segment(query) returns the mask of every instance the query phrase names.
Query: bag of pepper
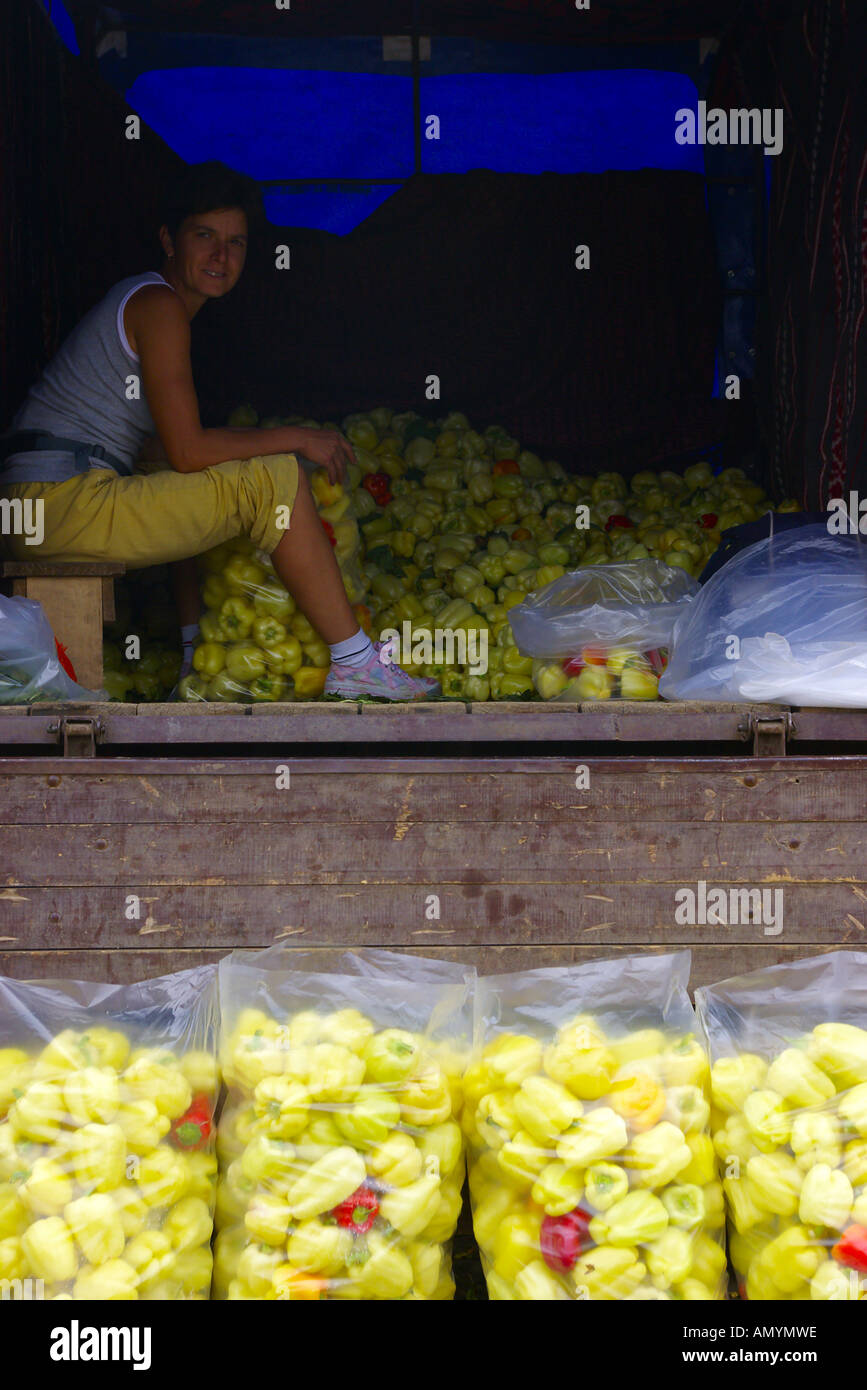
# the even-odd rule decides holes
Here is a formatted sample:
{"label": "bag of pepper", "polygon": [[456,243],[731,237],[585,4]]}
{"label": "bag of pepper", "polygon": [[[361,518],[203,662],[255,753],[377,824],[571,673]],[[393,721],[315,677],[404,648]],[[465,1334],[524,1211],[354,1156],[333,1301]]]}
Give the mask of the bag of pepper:
{"label": "bag of pepper", "polygon": [[343,953],[337,957],[276,947],[263,952],[236,952],[219,965],[227,1096],[219,1127],[220,1176],[215,1261],[215,1298],[239,1300],[448,1300],[454,1295],[449,1245],[460,1213],[465,1162],[460,1120],[462,1074],[469,1052],[473,971],[388,952]]}
{"label": "bag of pepper", "polygon": [[0,1281],[37,1280],[38,1298],[69,1300],[208,1300],[212,1268],[211,1243],[217,1167],[212,1119],[218,1092],[216,968],[207,966],[125,987],[60,981],[24,983],[0,977]]}
{"label": "bag of pepper", "polygon": [[867,1027],[867,952],[842,951],[769,968],[695,991],[697,1007],[710,1046],[714,1143],[723,1175],[729,1230],[729,1247],[742,1298],[753,1300],[858,1300],[867,1298]]}
{"label": "bag of pepper", "polygon": [[463,1125],[468,1144],[473,1221],[491,1300],[713,1300],[725,1297],[724,1200],[708,1126],[708,1063],[687,993],[689,951],[480,978],[474,996],[474,1061],[465,1074]]}
{"label": "bag of pepper", "polygon": [[[255,702],[310,699],[322,694],[330,663],[329,647],[302,614],[276,574],[269,556],[257,550],[243,535],[212,549],[199,558],[203,612],[200,622],[201,637],[193,654],[194,672],[179,682],[178,697],[187,701]],[[323,469],[312,474],[311,485],[324,529],[333,545],[348,596],[361,626],[370,629],[370,614],[362,602],[367,584],[359,565],[361,540],[350,497],[339,484],[331,484]]]}

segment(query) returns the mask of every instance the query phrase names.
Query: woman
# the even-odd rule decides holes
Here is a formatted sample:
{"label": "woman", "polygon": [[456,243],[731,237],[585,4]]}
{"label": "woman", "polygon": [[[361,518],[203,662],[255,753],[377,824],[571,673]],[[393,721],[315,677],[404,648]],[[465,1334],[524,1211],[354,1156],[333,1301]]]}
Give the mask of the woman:
{"label": "woman", "polygon": [[[228,294],[242,274],[247,250],[248,216],[255,208],[248,182],[218,163],[190,167],[175,194],[159,233],[164,255],[160,270],[122,281],[76,326],[30,391],[0,447],[0,494],[44,502],[44,538],[38,557],[45,560],[123,562],[129,569],[182,560],[242,534],[271,557],[275,570],[307,618],[330,646],[332,661],[324,692],[352,699],[367,695],[399,701],[421,699],[439,689],[437,682],[409,677],[358,627],[296,452],[326,469],[332,481],[342,479],[353,454],[349,442],[336,431],[295,428],[252,429],[202,428],[190,361],[190,321],[208,301]],[[146,475],[132,471],[145,439],[157,433],[170,469]],[[188,577],[177,586],[187,659],[197,630]],[[34,559],[34,548],[21,537],[9,537],[15,559]]]}

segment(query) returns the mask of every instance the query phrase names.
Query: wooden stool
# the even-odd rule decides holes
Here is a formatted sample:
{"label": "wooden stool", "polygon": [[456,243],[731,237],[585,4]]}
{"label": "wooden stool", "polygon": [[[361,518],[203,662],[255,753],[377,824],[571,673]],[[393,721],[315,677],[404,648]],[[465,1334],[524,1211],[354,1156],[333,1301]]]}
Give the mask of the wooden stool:
{"label": "wooden stool", "polygon": [[13,596],[36,600],[41,604],[56,638],[66,648],[80,684],[92,690],[101,689],[103,678],[103,623],[113,621],[115,616],[113,578],[125,572],[125,565],[108,563],[68,563],[9,561],[0,563],[0,576],[13,579]]}

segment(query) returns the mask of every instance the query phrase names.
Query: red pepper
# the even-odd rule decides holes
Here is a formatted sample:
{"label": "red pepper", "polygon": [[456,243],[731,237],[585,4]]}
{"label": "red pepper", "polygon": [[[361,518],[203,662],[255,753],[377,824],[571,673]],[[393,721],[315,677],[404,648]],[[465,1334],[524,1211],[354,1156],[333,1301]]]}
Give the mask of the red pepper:
{"label": "red pepper", "polygon": [[577,656],[562,661],[562,668],[564,673],[571,677],[579,675],[586,664],[582,658]]}
{"label": "red pepper", "polygon": [[64,671],[73,681],[77,680],[76,674],[74,668],[68,655],[67,648],[55,638],[55,644],[59,661]]}
{"label": "red pepper", "polygon": [[717,524],[718,519],[717,514],[711,513],[705,513],[700,518],[700,523],[703,528],[708,529],[713,529]]}
{"label": "red pepper", "polygon": [[378,1197],[369,1187],[362,1185],[333,1210],[332,1214],[336,1219],[338,1225],[347,1228],[357,1235],[366,1234],[373,1226],[379,1211]]}
{"label": "red pepper", "polygon": [[324,529],[332,547],[336,547],[336,539],[332,525],[327,520],[320,518],[321,523]]}
{"label": "red pepper", "polygon": [[589,1236],[590,1214],[581,1208],[577,1207],[571,1211],[559,1217],[546,1216],[541,1224],[540,1243],[542,1255],[549,1268],[559,1273],[566,1273],[572,1269],[583,1252],[593,1244]]}
{"label": "red pepper", "polygon": [[621,514],[613,514],[609,516],[605,526],[606,531],[609,531],[616,527],[627,529],[634,529],[634,523],[628,516]]}
{"label": "red pepper", "polygon": [[362,484],[379,506],[384,506],[392,500],[389,475],[384,472],[367,474],[364,478]]}
{"label": "red pepper", "polygon": [[496,462],[492,469],[492,476],[512,475],[519,474],[520,470],[517,461],[512,459],[501,459]]}
{"label": "red pepper", "polygon": [[188,1110],[173,1123],[169,1136],[171,1141],[176,1147],[186,1150],[199,1150],[208,1142],[212,1128],[212,1117],[209,1099],[205,1093],[195,1095]]}
{"label": "red pepper", "polygon": [[861,1273],[867,1273],[867,1227],[859,1225],[851,1225],[844,1231],[839,1242],[832,1248],[832,1255],[840,1263]]}

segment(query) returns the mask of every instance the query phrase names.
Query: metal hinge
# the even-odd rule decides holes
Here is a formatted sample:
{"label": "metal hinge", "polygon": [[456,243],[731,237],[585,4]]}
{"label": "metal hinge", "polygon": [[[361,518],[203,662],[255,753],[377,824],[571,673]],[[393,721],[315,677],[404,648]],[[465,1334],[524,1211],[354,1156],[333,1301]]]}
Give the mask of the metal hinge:
{"label": "metal hinge", "polygon": [[752,737],[753,745],[753,755],[757,757],[785,757],[787,750],[787,739],[794,731],[792,716],[787,711],[771,715],[762,715],[751,713],[747,722],[739,726],[740,731],[746,742]]}
{"label": "metal hinge", "polygon": [[101,719],[87,716],[66,716],[49,726],[49,732],[58,734],[58,741],[62,746],[64,757],[94,757],[98,740],[104,732],[104,726]]}

